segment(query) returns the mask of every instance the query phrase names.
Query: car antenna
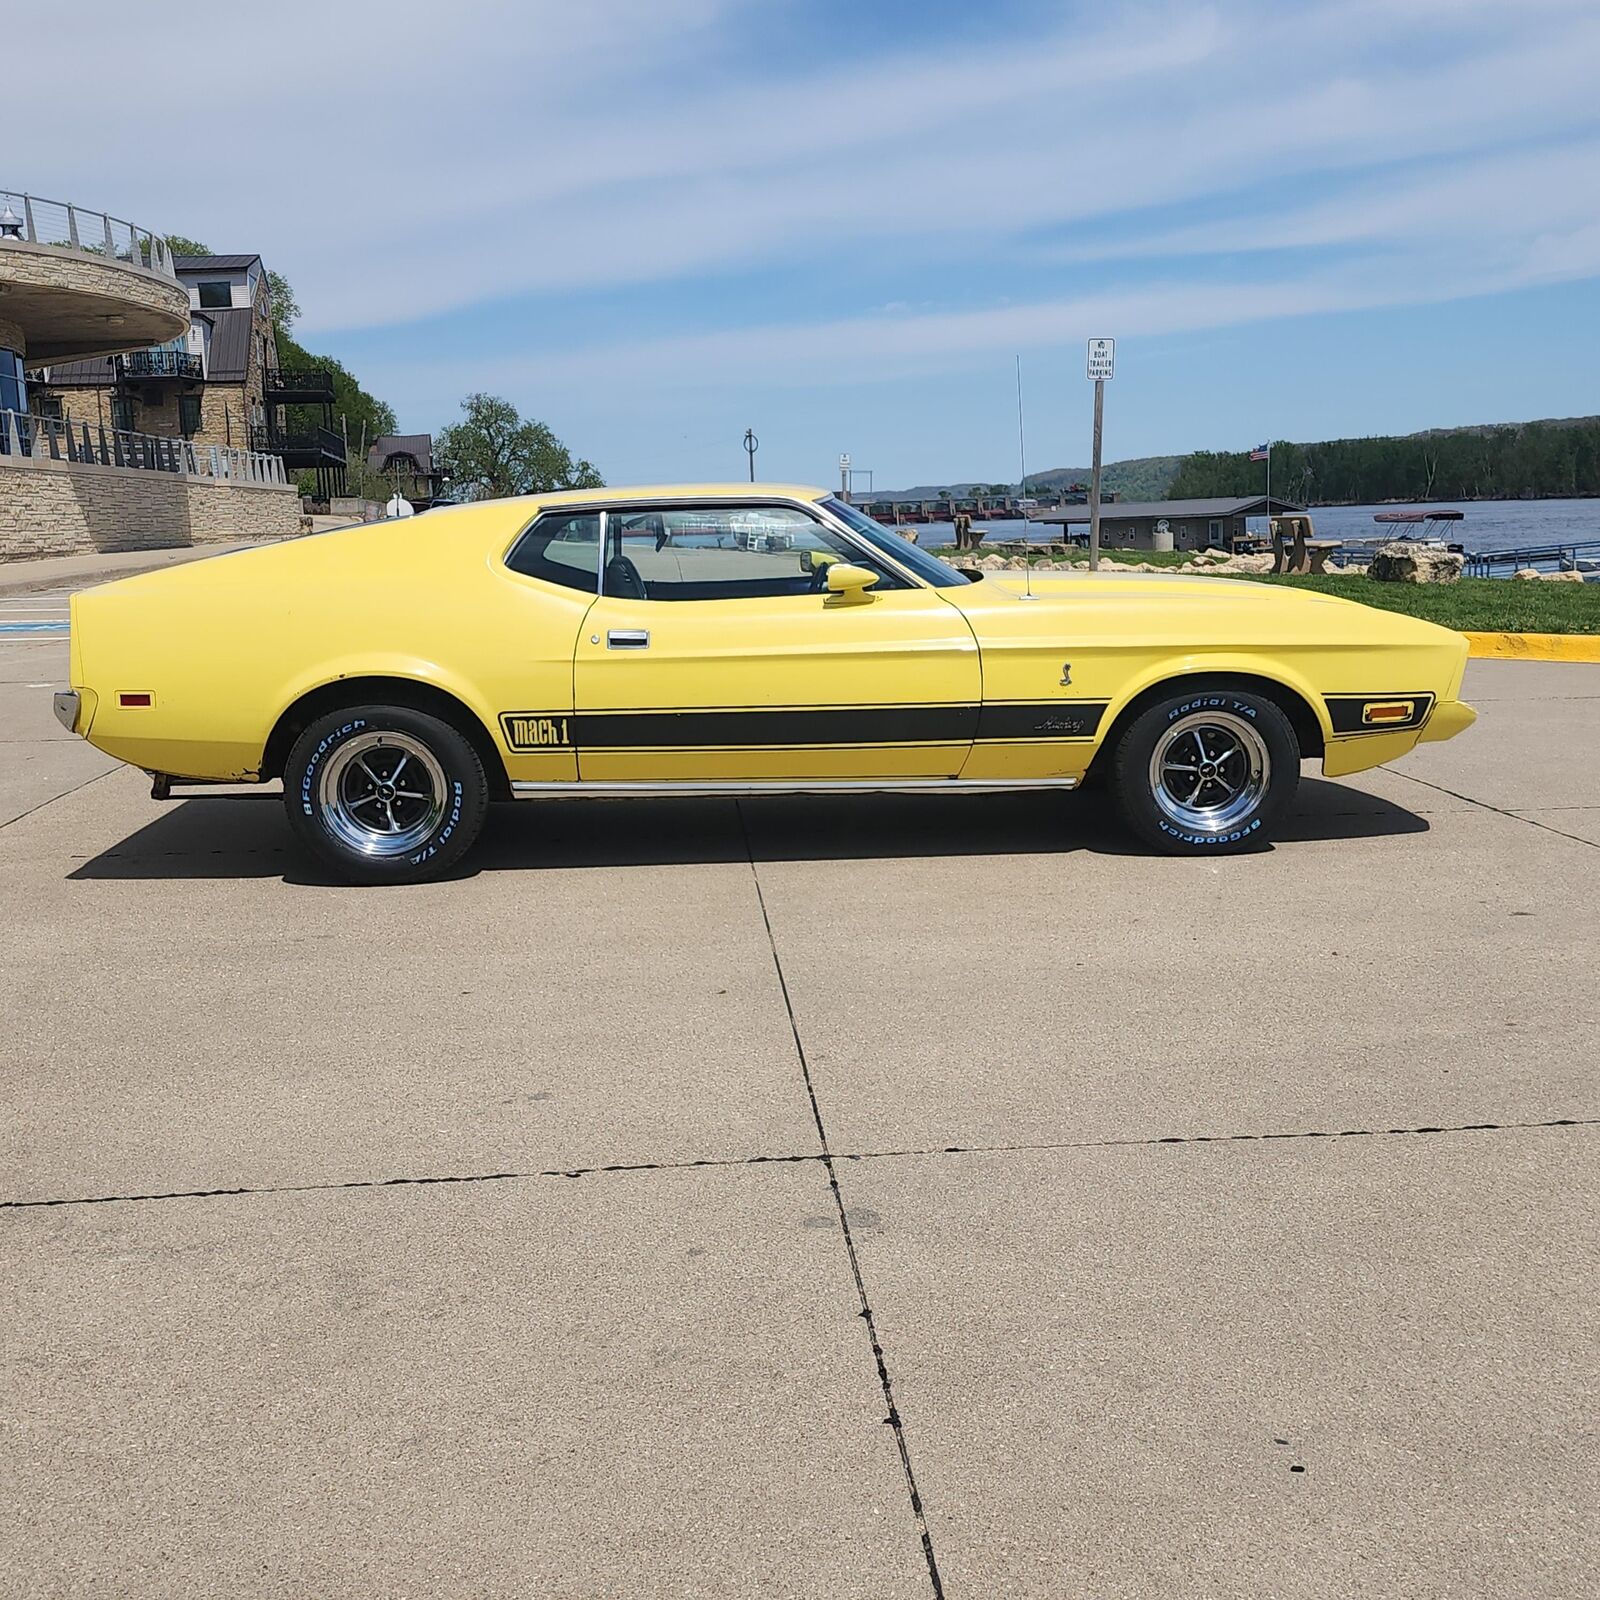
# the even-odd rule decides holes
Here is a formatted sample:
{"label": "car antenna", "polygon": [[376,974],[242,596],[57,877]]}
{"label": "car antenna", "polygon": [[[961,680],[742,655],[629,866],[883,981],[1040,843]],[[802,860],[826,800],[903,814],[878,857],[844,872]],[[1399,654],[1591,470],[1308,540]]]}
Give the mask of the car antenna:
{"label": "car antenna", "polygon": [[[1021,470],[1021,480],[1019,486],[1019,499],[1026,501],[1026,470],[1023,395],[1020,356],[1020,352],[1016,356],[1016,372],[1019,448],[1019,459]],[[1031,571],[1032,563],[1025,548],[1023,556],[1025,567],[1025,600],[1035,599],[1031,593]],[[1023,507],[1023,518],[1026,524],[1027,514]],[[1029,540],[1023,539],[1025,547]]]}

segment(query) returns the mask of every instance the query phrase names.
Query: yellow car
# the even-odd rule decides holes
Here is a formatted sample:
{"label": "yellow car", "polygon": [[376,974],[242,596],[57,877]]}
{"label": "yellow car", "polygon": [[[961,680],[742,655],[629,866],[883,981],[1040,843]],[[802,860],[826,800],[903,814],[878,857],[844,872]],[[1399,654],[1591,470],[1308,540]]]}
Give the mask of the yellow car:
{"label": "yellow car", "polygon": [[181,784],[281,781],[291,828],[329,867],[356,881],[411,881],[444,872],[473,844],[490,800],[577,796],[1069,789],[1103,772],[1134,831],[1158,848],[1181,853],[1225,853],[1265,841],[1293,797],[1302,758],[1320,757],[1328,775],[1353,774],[1465,729],[1475,713],[1458,699],[1468,647],[1444,628],[1316,594],[1222,578],[1111,573],[1038,576],[965,572],[940,561],[821,489],[743,485],[598,490],[485,502],[223,556],[86,590],[72,599],[71,689],[56,695],[58,718],[103,751],[150,771],[158,799]]}

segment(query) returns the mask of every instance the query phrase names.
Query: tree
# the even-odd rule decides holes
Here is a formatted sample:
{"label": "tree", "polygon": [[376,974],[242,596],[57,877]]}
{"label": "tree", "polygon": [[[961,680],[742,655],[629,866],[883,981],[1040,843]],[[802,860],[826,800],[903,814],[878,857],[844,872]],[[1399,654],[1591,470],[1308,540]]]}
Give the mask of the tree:
{"label": "tree", "polygon": [[524,421],[509,400],[476,392],[462,400],[463,420],[442,429],[435,443],[435,459],[456,493],[464,497],[482,499],[577,488],[604,487],[604,479],[590,461],[576,460],[546,424],[531,419]]}
{"label": "tree", "polygon": [[271,300],[271,317],[275,329],[280,335],[287,334],[294,322],[299,318],[301,311],[290,284],[279,272],[268,269],[267,276]]}

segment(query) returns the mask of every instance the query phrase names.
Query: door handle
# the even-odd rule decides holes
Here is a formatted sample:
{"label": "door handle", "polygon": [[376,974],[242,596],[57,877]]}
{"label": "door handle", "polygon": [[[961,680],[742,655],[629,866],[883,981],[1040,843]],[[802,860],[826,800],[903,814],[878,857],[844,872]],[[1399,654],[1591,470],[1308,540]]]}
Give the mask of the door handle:
{"label": "door handle", "polygon": [[648,649],[651,636],[647,630],[637,629],[612,629],[607,632],[607,649]]}

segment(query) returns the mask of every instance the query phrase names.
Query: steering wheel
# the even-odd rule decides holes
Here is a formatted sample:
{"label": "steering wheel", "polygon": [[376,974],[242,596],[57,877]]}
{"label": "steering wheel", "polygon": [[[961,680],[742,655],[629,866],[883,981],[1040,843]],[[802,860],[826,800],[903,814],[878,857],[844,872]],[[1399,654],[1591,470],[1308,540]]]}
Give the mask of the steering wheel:
{"label": "steering wheel", "polygon": [[619,598],[642,599],[648,598],[646,587],[634,563],[624,555],[617,555],[608,562],[605,570],[606,592]]}

